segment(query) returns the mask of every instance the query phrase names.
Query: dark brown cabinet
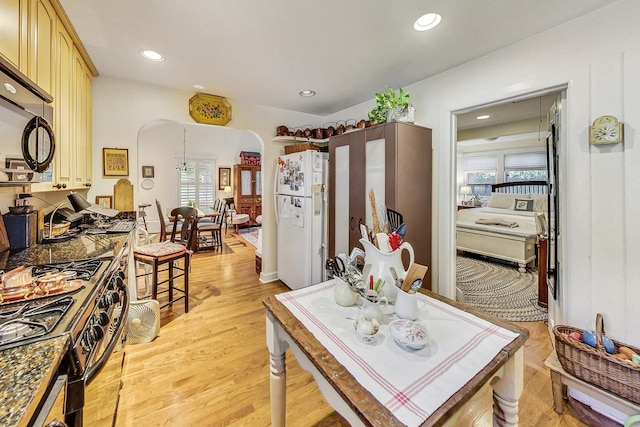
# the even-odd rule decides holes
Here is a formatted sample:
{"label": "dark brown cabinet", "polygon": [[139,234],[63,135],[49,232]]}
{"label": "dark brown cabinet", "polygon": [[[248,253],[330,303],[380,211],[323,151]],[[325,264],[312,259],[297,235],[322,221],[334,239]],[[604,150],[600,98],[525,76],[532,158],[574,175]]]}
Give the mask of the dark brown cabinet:
{"label": "dark brown cabinet", "polygon": [[257,224],[256,219],[262,212],[262,207],[261,203],[262,197],[262,187],[261,166],[257,165],[234,165],[234,178],[235,182],[234,189],[234,203],[237,214],[245,214],[249,215],[250,220],[247,225],[253,225]]}
{"label": "dark brown cabinet", "polygon": [[409,123],[391,122],[357,131],[331,137],[329,143],[329,256],[333,257],[339,253],[349,253],[353,247],[361,247],[359,241],[361,237],[360,224],[365,224],[372,230],[372,209],[369,200],[369,190],[374,189],[376,202],[401,213],[407,229],[404,240],[411,244],[415,252],[415,262],[429,267],[423,288],[431,289],[432,245],[432,130]]}

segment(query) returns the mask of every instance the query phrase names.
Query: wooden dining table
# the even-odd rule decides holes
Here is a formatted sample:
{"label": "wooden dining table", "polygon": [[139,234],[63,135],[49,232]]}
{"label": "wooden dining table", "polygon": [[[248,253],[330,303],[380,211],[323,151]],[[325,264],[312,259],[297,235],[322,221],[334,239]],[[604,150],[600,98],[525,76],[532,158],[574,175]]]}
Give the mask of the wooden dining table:
{"label": "wooden dining table", "polygon": [[[423,304],[419,320],[424,322],[432,338],[430,351],[422,355],[406,353],[398,349],[389,334],[388,323],[396,315],[389,313],[380,330],[383,335],[375,347],[370,347],[354,339],[353,316],[357,315],[357,307],[340,307],[334,300],[334,284],[332,280],[313,286],[265,298],[263,302],[266,309],[266,339],[270,357],[271,410],[272,426],[285,426],[286,404],[286,378],[285,351],[290,348],[302,368],[311,373],[328,403],[353,425],[367,426],[440,425],[454,417],[463,404],[482,391],[489,383],[493,387],[494,407],[494,425],[513,426],[518,425],[518,401],[523,389],[523,346],[528,337],[528,331],[499,318],[482,313],[469,307],[426,290],[420,289],[420,300]],[[442,384],[437,383],[438,376],[445,377],[445,370],[453,371],[453,377],[463,375],[461,388],[453,387],[431,411],[419,406],[417,399],[416,384],[424,378],[430,378],[421,385],[421,393],[442,394]],[[488,352],[477,367],[469,371],[469,359],[475,357],[474,351],[482,351],[476,346],[480,335],[489,330],[505,339]],[[472,351],[461,356],[445,354],[455,343],[457,331],[463,348],[466,330],[477,327],[479,331]],[[417,359],[429,375],[416,374],[411,379],[412,395],[409,388],[395,389],[394,377],[404,370],[413,369]],[[363,375],[371,376],[375,385],[382,385],[382,395],[389,392],[394,398],[383,398],[384,404],[374,394],[373,387],[364,387]],[[383,370],[378,370],[370,361],[378,357],[386,357]],[[454,322],[464,318],[464,329]],[[344,363],[344,353],[351,359],[352,364]],[[438,315],[446,311],[448,318]],[[426,403],[431,403],[432,399],[427,395]],[[327,347],[337,349],[332,353]]]}

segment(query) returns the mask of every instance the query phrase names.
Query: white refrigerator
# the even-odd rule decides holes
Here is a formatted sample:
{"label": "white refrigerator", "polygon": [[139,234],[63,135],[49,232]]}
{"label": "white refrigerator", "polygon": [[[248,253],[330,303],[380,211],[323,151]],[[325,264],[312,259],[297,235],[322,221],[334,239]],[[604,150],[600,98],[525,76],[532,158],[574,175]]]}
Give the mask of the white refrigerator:
{"label": "white refrigerator", "polygon": [[328,153],[309,150],[281,156],[277,160],[274,192],[277,229],[277,264],[278,278],[292,289],[298,289],[322,282],[325,276],[324,267],[327,251],[328,220],[327,213],[327,189]]}

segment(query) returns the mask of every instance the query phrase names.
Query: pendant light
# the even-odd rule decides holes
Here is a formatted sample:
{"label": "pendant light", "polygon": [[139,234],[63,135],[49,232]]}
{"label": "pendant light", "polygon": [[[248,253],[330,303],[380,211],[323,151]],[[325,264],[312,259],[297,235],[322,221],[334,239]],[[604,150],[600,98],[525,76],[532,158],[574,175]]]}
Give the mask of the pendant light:
{"label": "pendant light", "polygon": [[181,171],[182,172],[186,172],[188,168],[187,169],[186,154],[186,124],[183,124],[183,162],[179,164],[176,168],[176,169]]}

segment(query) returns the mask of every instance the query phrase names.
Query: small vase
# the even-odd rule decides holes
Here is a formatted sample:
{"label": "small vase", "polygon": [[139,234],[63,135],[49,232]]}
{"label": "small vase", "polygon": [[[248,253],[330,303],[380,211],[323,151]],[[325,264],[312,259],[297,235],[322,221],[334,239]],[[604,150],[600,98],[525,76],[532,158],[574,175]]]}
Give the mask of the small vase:
{"label": "small vase", "polygon": [[415,120],[415,108],[410,105],[407,109],[394,108],[387,110],[387,122],[395,121],[400,122],[404,122],[413,123]]}

